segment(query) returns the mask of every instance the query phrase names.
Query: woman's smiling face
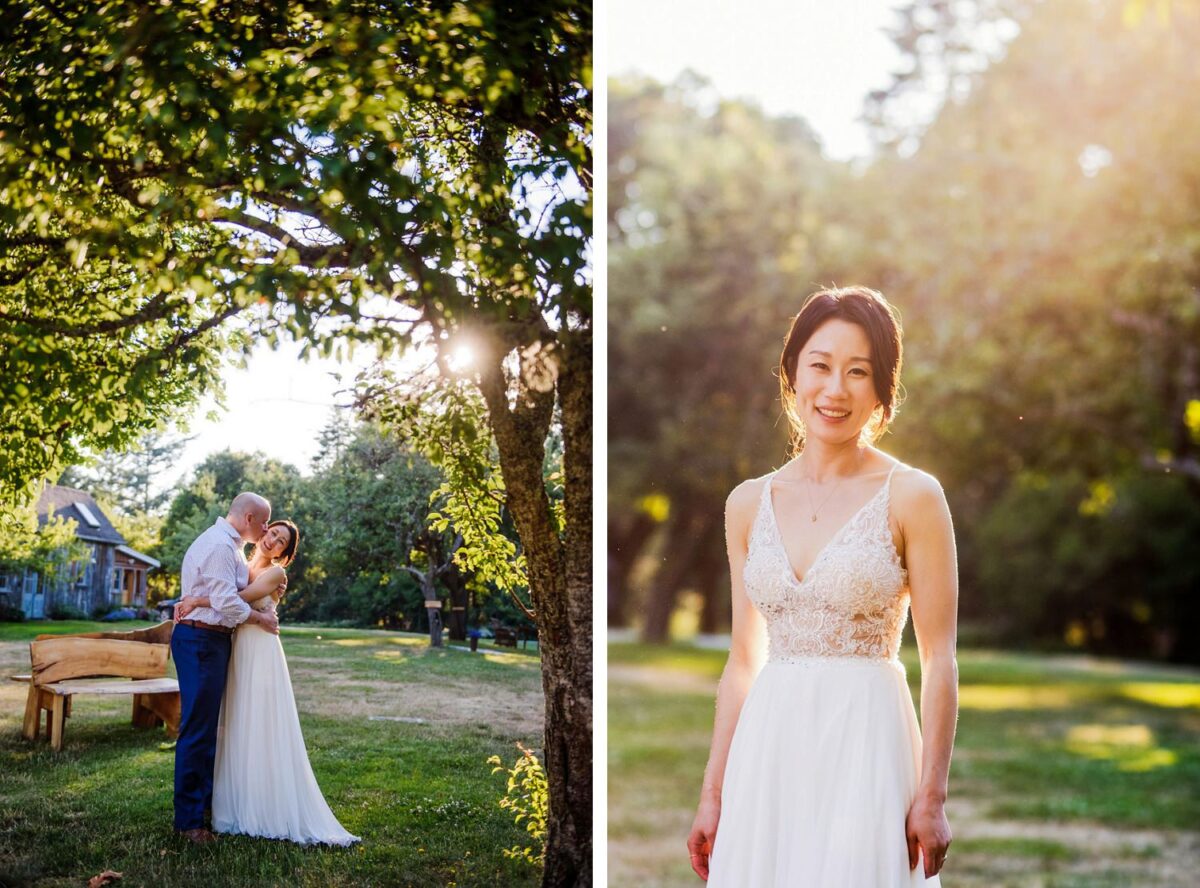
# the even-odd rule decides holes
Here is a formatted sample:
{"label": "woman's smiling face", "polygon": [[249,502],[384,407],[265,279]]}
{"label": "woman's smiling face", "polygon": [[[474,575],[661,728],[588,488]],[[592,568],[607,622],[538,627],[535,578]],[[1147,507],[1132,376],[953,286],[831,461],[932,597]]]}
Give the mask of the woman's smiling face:
{"label": "woman's smiling face", "polygon": [[796,409],[805,426],[808,438],[835,444],[857,439],[880,403],[875,386],[869,337],[861,326],[835,317],[819,326],[799,352],[795,374]]}
{"label": "woman's smiling face", "polygon": [[262,552],[272,559],[280,557],[286,548],[290,540],[290,531],[286,525],[277,525],[269,527],[258,544]]}

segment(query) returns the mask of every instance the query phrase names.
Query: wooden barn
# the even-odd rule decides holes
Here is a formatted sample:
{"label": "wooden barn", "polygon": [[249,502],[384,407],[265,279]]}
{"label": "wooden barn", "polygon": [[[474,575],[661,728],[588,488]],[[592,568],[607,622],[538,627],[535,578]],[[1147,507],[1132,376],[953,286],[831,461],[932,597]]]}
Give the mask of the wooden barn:
{"label": "wooden barn", "polygon": [[37,504],[38,520],[43,524],[53,515],[74,521],[76,538],[86,545],[90,557],[70,564],[53,580],[40,576],[38,572],[30,570],[18,573],[0,573],[0,603],[21,609],[28,619],[42,619],[54,605],[69,605],[90,616],[95,611],[112,606],[146,607],[147,573],[160,566],[158,561],[132,549],[88,493],[69,487],[46,485]]}

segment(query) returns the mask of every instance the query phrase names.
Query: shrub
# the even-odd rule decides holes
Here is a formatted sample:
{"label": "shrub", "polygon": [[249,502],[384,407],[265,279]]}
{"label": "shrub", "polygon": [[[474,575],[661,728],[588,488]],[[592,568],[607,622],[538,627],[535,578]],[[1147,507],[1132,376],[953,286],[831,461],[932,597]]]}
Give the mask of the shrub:
{"label": "shrub", "polygon": [[88,620],[87,615],[81,610],[68,604],[62,603],[56,603],[46,610],[46,618],[53,620]]}
{"label": "shrub", "polygon": [[499,802],[500,808],[515,812],[514,820],[518,825],[524,820],[526,830],[535,843],[533,847],[521,847],[517,845],[502,851],[506,857],[523,859],[533,864],[540,865],[544,863],[548,809],[548,784],[544,769],[532,751],[518,743],[521,754],[511,770],[505,768],[499,756],[490,757],[487,762],[495,766],[492,773],[504,772],[508,775],[505,795]]}
{"label": "shrub", "polygon": [[21,609],[7,604],[0,603],[0,622],[23,622],[25,619],[25,614]]}

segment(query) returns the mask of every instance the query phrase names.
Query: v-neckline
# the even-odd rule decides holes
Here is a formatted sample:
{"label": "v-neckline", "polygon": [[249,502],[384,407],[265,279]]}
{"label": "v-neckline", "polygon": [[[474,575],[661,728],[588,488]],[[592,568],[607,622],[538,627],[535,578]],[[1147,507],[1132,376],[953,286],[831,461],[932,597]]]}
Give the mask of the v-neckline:
{"label": "v-neckline", "polygon": [[773,481],[778,472],[773,472],[766,481],[766,496],[769,513],[774,529],[778,549],[785,565],[788,576],[795,585],[803,586],[830,547],[858,517],[889,488],[891,477],[891,471],[878,491],[870,498],[843,523],[819,550],[802,577],[798,577],[787,552],[774,504],[772,488]]}

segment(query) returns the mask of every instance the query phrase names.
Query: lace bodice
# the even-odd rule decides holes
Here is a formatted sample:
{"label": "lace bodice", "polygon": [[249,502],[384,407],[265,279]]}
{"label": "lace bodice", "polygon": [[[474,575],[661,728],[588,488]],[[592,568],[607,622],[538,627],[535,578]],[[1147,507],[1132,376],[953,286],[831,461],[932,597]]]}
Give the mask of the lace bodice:
{"label": "lace bodice", "polygon": [[828,541],[801,581],[797,579],[786,554],[771,495],[771,483],[776,472],[766,476],[759,507],[753,524],[743,576],[747,595],[767,621],[770,661],[786,661],[817,657],[842,657],[896,659],[908,610],[907,573],[901,566],[888,522],[891,479],[895,466],[880,490]]}
{"label": "lace bodice", "polygon": [[250,607],[256,611],[265,612],[270,612],[274,613],[276,610],[276,603],[274,599],[271,595],[267,595],[250,603]]}

